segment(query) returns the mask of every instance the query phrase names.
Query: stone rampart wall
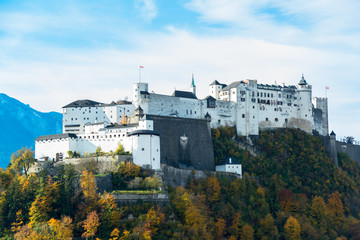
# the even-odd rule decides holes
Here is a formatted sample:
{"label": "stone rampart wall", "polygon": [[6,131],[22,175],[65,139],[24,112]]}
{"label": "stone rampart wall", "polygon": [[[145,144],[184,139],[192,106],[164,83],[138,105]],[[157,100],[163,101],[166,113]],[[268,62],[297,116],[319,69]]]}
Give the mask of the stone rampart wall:
{"label": "stone rampart wall", "polygon": [[193,167],[194,169],[205,170],[215,170],[215,166],[212,140],[211,135],[211,130],[206,120],[194,119],[189,119],[148,115],[148,116],[154,123],[154,130],[160,134],[161,156],[161,163],[177,167],[182,166]]}
{"label": "stone rampart wall", "polygon": [[235,178],[239,178],[241,176],[240,175],[232,173],[219,172],[202,170],[181,169],[170,166],[163,164],[162,163],[162,167],[164,175],[165,176],[163,176],[165,184],[169,185],[173,187],[181,186],[185,187],[188,182],[190,178],[194,178],[198,180],[204,179],[209,177],[213,175],[218,175],[216,176],[224,175]]}
{"label": "stone rampart wall", "polygon": [[105,174],[111,172],[116,171],[118,163],[125,161],[132,161],[132,155],[117,155],[115,156],[101,156],[97,157],[75,158],[66,159],[63,161],[56,162],[50,161],[40,161],[35,163],[35,165],[30,168],[29,173],[37,173],[44,169],[48,171],[51,176],[56,176],[59,170],[63,165],[68,164],[72,164],[77,172],[80,173],[88,168],[96,167],[98,174]]}

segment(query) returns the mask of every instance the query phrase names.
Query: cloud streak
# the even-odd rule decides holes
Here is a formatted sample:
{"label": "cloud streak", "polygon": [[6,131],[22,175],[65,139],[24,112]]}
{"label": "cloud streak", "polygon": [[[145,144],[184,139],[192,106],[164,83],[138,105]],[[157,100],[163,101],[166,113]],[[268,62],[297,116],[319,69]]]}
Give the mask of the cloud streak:
{"label": "cloud streak", "polygon": [[[324,86],[329,86],[330,125],[340,136],[351,135],[360,136],[360,129],[355,129],[349,124],[344,125],[350,115],[358,119],[360,115],[354,108],[359,108],[360,100],[358,96],[360,89],[358,82],[360,59],[359,51],[360,47],[359,17],[354,10],[359,4],[352,0],[344,0],[342,4],[318,0],[307,2],[294,0],[286,1],[276,1],[198,0],[188,1],[180,12],[189,11],[196,14],[187,14],[186,24],[179,23],[178,18],[172,18],[174,22],[162,18],[162,11],[166,11],[160,1],[138,0],[127,5],[123,2],[108,0],[103,5],[91,0],[87,5],[70,2],[63,6],[52,6],[56,11],[44,8],[38,9],[18,9],[0,13],[0,78],[2,91],[42,111],[60,110],[63,105],[78,99],[92,99],[102,102],[111,102],[131,95],[132,84],[138,80],[138,65],[144,65],[143,80],[149,82],[150,90],[158,93],[171,94],[174,88],[188,90],[192,73],[194,73],[200,98],[208,95],[208,84],[215,79],[225,83],[246,79],[257,79],[262,83],[278,83],[297,84],[303,72],[308,81],[313,87],[313,96],[324,96]],[[180,6],[174,4],[174,14]]]}

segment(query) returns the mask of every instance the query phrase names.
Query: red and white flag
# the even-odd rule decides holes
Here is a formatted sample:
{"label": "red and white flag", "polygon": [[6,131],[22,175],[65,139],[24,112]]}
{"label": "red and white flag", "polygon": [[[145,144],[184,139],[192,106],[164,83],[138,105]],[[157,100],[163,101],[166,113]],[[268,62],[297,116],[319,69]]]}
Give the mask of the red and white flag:
{"label": "red and white flag", "polygon": [[326,86],[325,89],[328,90],[330,89],[329,86]]}
{"label": "red and white flag", "polygon": [[144,66],[140,66],[140,68],[144,68]]}

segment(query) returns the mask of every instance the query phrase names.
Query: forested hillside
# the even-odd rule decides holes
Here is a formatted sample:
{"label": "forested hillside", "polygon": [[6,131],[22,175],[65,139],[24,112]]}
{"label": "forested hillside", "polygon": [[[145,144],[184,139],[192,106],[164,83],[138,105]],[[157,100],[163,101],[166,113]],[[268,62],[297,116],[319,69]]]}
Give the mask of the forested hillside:
{"label": "forested hillside", "polygon": [[[71,238],[104,239],[265,239],[360,239],[359,201],[360,173],[360,166],[343,154],[339,154],[339,167],[334,166],[318,139],[298,130],[285,129],[276,131],[262,132],[255,144],[258,156],[253,156],[238,147],[238,143],[246,140],[235,136],[235,128],[220,128],[213,131],[215,156],[218,161],[227,156],[236,156],[243,165],[244,175],[243,179],[226,176],[213,176],[202,180],[190,179],[186,187],[166,188],[155,174],[130,163],[120,164],[116,172],[111,173],[114,186],[120,189],[111,193],[97,193],[95,181],[96,167],[93,166],[80,174],[75,172],[71,165],[66,165],[58,175],[51,178],[45,171],[38,175],[21,176],[18,168],[11,167],[0,173],[0,234],[3,239],[67,239]],[[128,204],[116,203],[113,194],[118,194],[137,191],[146,194],[148,188],[155,193],[167,191],[171,195],[169,204],[146,203],[142,202]],[[81,185],[77,189],[73,183],[74,179],[79,179]]]}

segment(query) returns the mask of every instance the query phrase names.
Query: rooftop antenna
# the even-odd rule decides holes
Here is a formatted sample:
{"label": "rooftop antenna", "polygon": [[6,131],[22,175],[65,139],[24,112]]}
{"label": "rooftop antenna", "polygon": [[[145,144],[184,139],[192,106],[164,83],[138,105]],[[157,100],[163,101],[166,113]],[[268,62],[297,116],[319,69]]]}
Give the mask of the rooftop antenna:
{"label": "rooftop antenna", "polygon": [[141,83],[141,70],[145,67],[140,65],[139,68],[139,83]]}

